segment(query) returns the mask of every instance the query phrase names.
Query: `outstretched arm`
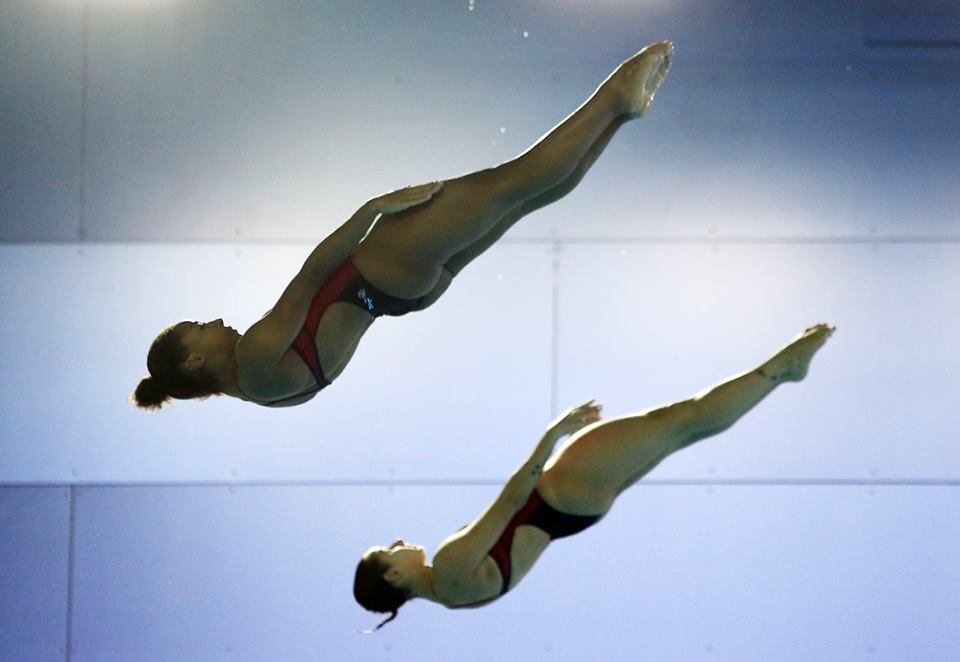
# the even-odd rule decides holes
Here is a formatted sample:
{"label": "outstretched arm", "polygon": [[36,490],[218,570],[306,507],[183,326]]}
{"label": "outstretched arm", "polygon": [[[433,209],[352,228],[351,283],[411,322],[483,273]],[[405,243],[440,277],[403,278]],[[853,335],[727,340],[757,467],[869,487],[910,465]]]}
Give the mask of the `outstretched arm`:
{"label": "outstretched arm", "polygon": [[322,241],[309,255],[299,272],[289,284],[271,311],[245,334],[248,355],[255,350],[259,362],[272,365],[281,358],[303,326],[310,303],[317,291],[330,276],[349,256],[354,247],[364,238],[380,214],[397,212],[429,201],[443,186],[443,182],[432,182],[427,184],[400,189],[367,201],[343,224]]}
{"label": "outstretched arm", "polygon": [[545,465],[557,443],[563,438],[578,431],[587,425],[600,420],[602,407],[592,399],[580,405],[569,408],[550,424],[546,432],[529,457],[505,485],[502,495],[514,506],[513,513],[522,508],[534,490]]}
{"label": "outstretched arm", "polygon": [[601,407],[592,400],[578,406],[572,407],[559,416],[549,427],[529,457],[507,482],[497,499],[473,522],[445,540],[438,549],[434,559],[434,571],[440,579],[453,582],[460,582],[474,572],[504,530],[512,517],[523,507],[535,488],[546,463],[559,440],[600,419]]}
{"label": "outstretched arm", "polygon": [[[365,203],[342,225],[321,242],[307,258],[298,277],[303,277],[314,292],[348,256],[353,249],[366,235],[380,214],[395,213],[428,202],[443,186],[443,182],[431,182],[431,183],[399,189],[370,200]],[[278,305],[284,302],[282,298]]]}
{"label": "outstretched arm", "polygon": [[[336,268],[346,260],[352,250],[366,235],[379,215],[385,213],[394,213],[428,202],[443,186],[442,182],[431,183],[399,189],[370,200],[365,203],[342,225],[321,242],[308,257],[292,285],[302,279],[313,294]],[[277,305],[280,307],[289,303],[282,296]]]}

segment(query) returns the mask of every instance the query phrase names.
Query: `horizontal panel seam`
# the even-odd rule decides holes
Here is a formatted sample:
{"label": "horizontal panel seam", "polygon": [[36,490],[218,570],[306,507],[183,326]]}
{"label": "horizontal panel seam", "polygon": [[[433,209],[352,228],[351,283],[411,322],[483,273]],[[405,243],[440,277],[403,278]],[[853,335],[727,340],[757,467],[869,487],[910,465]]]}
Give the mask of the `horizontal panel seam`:
{"label": "horizontal panel seam", "polygon": [[[0,489],[59,488],[114,488],[247,487],[470,487],[503,485],[504,479],[350,479],[199,481],[153,481],[131,482],[114,481],[94,482],[70,482],[0,483]],[[725,486],[762,487],[960,487],[960,478],[936,479],[908,478],[874,479],[843,478],[829,479],[800,478],[766,479],[732,478],[728,479],[646,479],[633,486],[687,487],[696,486],[719,487]]]}
{"label": "horizontal panel seam", "polygon": [[[846,245],[851,244],[875,245],[881,244],[960,244],[960,235],[862,235],[840,236],[769,236],[735,235],[711,236],[572,236],[516,237],[499,240],[498,245],[539,245],[548,246],[569,244],[614,245],[624,244],[677,245],[749,245],[753,244],[772,245],[780,244],[787,245],[826,244]],[[8,240],[0,241],[0,246],[32,246],[43,247],[58,246],[87,248],[129,246],[215,246],[234,247],[257,246],[291,246],[314,245],[320,240],[315,237],[307,239],[265,239],[240,241],[215,239],[100,240],[79,242],[54,240],[48,241],[31,241]]]}

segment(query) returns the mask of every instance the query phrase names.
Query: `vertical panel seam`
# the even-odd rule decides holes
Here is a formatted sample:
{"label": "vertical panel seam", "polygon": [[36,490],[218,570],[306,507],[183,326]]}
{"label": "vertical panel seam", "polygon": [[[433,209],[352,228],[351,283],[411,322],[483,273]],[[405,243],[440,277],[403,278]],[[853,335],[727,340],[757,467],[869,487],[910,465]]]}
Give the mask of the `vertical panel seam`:
{"label": "vertical panel seam", "polygon": [[87,118],[89,67],[89,0],[83,0],[81,11],[81,30],[82,34],[81,51],[80,111],[80,142],[79,187],[77,240],[82,243],[86,238],[86,201],[87,179]]}
{"label": "vertical panel seam", "polygon": [[70,662],[72,659],[73,645],[72,641],[73,635],[74,580],[75,552],[75,530],[76,486],[71,485],[69,489],[69,517],[68,540],[67,579],[66,633],[65,640],[64,658],[66,662]]}
{"label": "vertical panel seam", "polygon": [[552,241],[552,272],[551,276],[552,282],[552,305],[551,318],[552,322],[551,335],[551,391],[550,398],[551,418],[556,416],[558,411],[559,354],[559,302],[560,298],[559,283],[561,241],[556,239]]}

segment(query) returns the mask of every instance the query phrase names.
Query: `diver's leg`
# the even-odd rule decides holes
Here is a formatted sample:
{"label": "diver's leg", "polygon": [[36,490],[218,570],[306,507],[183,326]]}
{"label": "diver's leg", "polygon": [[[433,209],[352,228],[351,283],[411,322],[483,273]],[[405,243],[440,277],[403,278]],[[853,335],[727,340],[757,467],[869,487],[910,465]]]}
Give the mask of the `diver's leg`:
{"label": "diver's leg", "polygon": [[520,218],[560,199],[575,188],[608,144],[616,132],[627,120],[627,116],[619,116],[608,126],[583,157],[571,174],[558,185],[520,204],[503,216],[488,233],[463,250],[451,257],[446,264],[447,269],[454,275],[458,274],[464,267],[498,241],[503,234],[513,226]]}
{"label": "diver's leg", "polygon": [[[654,93],[669,69],[673,46],[666,41],[647,47],[619,67],[583,105],[521,155],[496,167],[446,181],[442,190],[427,204],[381,218],[355,252],[354,257],[359,269],[375,283],[394,283],[394,289],[415,290],[415,282],[434,281],[439,275],[439,269],[455,255],[482,241],[492,231],[504,233],[511,223],[500,223],[512,212],[518,211],[509,220],[514,223],[524,214],[516,208],[568,182],[574,184],[580,180],[575,174],[583,167],[580,177],[600,153],[594,148],[613,124],[646,113]],[[549,193],[542,204],[552,201]],[[403,279],[404,271],[411,273]]]}
{"label": "diver's leg", "polygon": [[557,455],[542,477],[544,499],[565,512],[586,514],[605,511],[619,493],[640,479],[671,453],[726,430],[782,383],[802,380],[815,353],[833,332],[831,327],[821,324],[807,329],[788,345],[756,369],[731,378],[688,399],[666,406],[596,424],[575,435]]}

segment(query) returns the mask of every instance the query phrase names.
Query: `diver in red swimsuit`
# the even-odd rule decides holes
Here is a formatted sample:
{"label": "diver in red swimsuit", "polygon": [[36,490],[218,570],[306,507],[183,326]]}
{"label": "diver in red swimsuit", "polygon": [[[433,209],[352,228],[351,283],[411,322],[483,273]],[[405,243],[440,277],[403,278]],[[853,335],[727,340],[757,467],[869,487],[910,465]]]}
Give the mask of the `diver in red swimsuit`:
{"label": "diver in red swimsuit", "polygon": [[163,331],[152,344],[146,361],[150,375],[141,381],[132,398],[141,408],[158,409],[171,398],[186,399],[224,394],[264,405],[290,406],[307,401],[342,372],[367,328],[377,314],[397,315],[431,306],[466,265],[492,245],[520,218],[564,196],[577,185],[623,123],[646,114],[670,66],[674,47],[667,41],[650,45],[619,66],[580,107],[523,154],[496,167],[448,180],[398,190],[368,201],[351,218],[316,247],[270,312],[242,335],[219,320],[210,323],[182,322]]}
{"label": "diver in red swimsuit", "polygon": [[[520,582],[552,540],[577,533],[597,522],[612,506],[617,496],[674,452],[728,428],[782,383],[800,381],[806,376],[810,360],[835,330],[823,323],[809,328],[756,369],[729,379],[687,400],[600,422],[600,406],[591,401],[568,410],[551,425],[533,453],[507,483],[495,501],[474,521],[442,542],[429,564],[423,547],[399,540],[391,545],[367,549],[355,572],[354,598],[367,610],[392,614],[379,627],[396,617],[398,610],[407,600],[418,597],[452,608],[475,607],[495,601]],[[556,443],[567,434],[572,436],[557,454],[550,457]]]}

